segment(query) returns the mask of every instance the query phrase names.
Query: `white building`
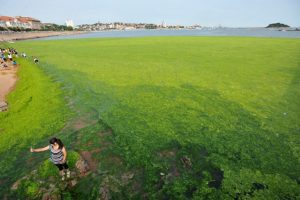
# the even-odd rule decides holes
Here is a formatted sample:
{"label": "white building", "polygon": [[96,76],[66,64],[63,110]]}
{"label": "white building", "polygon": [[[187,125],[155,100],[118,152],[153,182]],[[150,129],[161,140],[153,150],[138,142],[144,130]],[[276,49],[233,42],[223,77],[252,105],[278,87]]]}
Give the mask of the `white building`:
{"label": "white building", "polygon": [[65,22],[67,27],[71,27],[74,28],[74,24],[73,20],[66,20],[66,22]]}

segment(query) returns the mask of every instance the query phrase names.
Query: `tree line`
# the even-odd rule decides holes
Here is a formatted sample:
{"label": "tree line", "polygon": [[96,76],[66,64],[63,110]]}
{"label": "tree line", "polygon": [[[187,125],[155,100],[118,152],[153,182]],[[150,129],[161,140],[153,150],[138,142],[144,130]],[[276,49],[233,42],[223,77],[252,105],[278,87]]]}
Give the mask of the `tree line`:
{"label": "tree line", "polygon": [[45,25],[41,26],[41,29],[35,29],[19,27],[0,27],[0,31],[8,31],[21,32],[40,31],[73,31],[73,27],[68,26],[64,25],[50,24]]}

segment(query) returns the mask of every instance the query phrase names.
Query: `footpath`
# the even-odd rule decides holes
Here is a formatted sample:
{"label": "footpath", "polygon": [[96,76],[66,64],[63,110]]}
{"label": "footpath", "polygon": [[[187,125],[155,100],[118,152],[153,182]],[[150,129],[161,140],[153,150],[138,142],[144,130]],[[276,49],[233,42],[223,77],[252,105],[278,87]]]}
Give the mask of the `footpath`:
{"label": "footpath", "polygon": [[19,67],[19,65],[13,65],[12,62],[7,62],[7,67],[0,67],[0,113],[1,111],[5,111],[8,109],[8,105],[5,98],[14,88],[17,81],[17,76],[16,74]]}

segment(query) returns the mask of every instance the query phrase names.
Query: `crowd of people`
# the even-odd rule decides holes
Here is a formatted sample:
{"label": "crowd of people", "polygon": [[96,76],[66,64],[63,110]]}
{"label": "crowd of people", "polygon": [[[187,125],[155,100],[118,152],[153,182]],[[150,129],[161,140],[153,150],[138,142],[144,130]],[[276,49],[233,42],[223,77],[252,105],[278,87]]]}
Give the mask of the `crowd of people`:
{"label": "crowd of people", "polygon": [[17,63],[15,59],[16,58],[18,57],[18,51],[17,53],[16,49],[12,48],[0,48],[0,67],[5,68],[7,68],[8,67],[10,63],[15,66],[17,65]]}
{"label": "crowd of people", "polygon": [[[12,48],[1,48],[0,46],[0,69],[8,69],[8,67],[12,65],[13,66],[17,66],[18,64],[16,60],[19,56],[18,51],[16,49]],[[36,65],[39,61],[37,57],[32,57],[33,60]],[[20,54],[22,58],[27,58],[27,56],[25,52],[23,52]]]}

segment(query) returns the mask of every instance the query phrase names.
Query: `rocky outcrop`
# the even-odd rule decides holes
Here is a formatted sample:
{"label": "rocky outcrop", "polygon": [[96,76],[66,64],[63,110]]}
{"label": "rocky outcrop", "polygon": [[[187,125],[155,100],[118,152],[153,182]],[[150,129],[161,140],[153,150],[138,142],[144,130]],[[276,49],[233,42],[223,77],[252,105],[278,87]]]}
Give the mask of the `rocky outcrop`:
{"label": "rocky outcrop", "polygon": [[8,104],[6,102],[0,101],[0,112],[6,111],[8,108]]}
{"label": "rocky outcrop", "polygon": [[[21,193],[24,192],[29,196],[29,199],[57,200],[64,199],[62,194],[76,186],[80,179],[81,178],[89,174],[90,168],[85,160],[81,156],[76,162],[74,167],[70,167],[71,174],[70,178],[64,180],[60,179],[62,178],[59,174],[57,169],[57,174],[48,176],[41,175],[41,168],[34,170],[29,174],[16,181],[11,187],[11,191],[16,191],[16,193],[20,193],[20,190],[23,190],[23,188],[27,188],[27,192],[28,192],[30,187],[31,193],[27,193],[25,191],[21,191]],[[43,163],[52,167],[52,163],[47,164],[48,160]]]}
{"label": "rocky outcrop", "polygon": [[270,24],[265,28],[287,28],[291,26],[285,25],[287,24],[277,23],[272,23],[274,24]]}

